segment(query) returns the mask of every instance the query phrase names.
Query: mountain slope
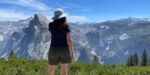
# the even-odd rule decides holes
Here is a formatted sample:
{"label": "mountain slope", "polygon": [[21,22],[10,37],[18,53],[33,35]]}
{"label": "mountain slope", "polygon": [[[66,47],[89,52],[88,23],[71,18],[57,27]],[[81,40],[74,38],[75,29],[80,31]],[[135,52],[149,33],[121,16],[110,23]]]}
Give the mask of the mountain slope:
{"label": "mountain slope", "polygon": [[[117,20],[111,21],[107,21],[99,23],[81,23],[83,24],[77,23],[69,23],[71,30],[72,36],[74,43],[75,49],[77,50],[78,60],[90,62],[93,58],[93,55],[97,55],[101,63],[108,64],[113,64],[124,63],[129,55],[134,53],[136,52],[140,54],[145,47],[148,51],[150,49],[149,44],[150,46],[150,31],[149,33],[150,27],[150,23],[149,19],[129,18],[126,19]],[[12,50],[19,56],[21,56],[36,59],[47,59],[47,54],[50,44],[51,36],[48,30],[48,25],[49,21],[47,19],[44,15],[36,14],[35,14],[33,18],[28,18],[30,19],[23,20],[16,22],[0,22],[0,28],[3,30],[0,30],[1,33],[0,38],[0,56],[3,57],[7,57],[10,51]],[[2,25],[6,25],[8,27],[6,27]]]}

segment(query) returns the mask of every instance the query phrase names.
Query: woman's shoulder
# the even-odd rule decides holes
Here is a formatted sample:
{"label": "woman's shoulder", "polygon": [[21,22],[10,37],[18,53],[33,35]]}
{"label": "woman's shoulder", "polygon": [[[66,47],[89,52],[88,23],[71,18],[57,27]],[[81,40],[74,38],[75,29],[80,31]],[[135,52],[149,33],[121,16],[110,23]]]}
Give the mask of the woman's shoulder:
{"label": "woman's shoulder", "polygon": [[50,32],[52,29],[53,22],[50,22],[48,26]]}
{"label": "woman's shoulder", "polygon": [[53,23],[54,22],[50,22],[49,25],[49,27],[52,27]]}
{"label": "woman's shoulder", "polygon": [[70,32],[71,31],[69,25],[68,25],[64,28],[66,32]]}
{"label": "woman's shoulder", "polygon": [[49,22],[49,25],[53,25],[53,22]]}

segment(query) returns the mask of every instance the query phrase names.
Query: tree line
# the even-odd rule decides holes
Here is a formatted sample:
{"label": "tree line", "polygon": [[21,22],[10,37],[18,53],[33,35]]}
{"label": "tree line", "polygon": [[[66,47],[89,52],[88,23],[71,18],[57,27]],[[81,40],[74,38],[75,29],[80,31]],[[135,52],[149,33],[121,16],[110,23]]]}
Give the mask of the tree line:
{"label": "tree line", "polygon": [[[133,54],[132,54],[128,57],[126,65],[127,63],[127,66],[146,66],[150,65],[150,58],[148,58],[148,54],[146,49],[144,49],[142,54],[140,57],[137,53]],[[99,59],[97,55],[93,55],[92,63],[100,64]],[[8,58],[9,59],[16,57],[17,57],[15,53],[12,51],[10,51]]]}
{"label": "tree line", "polygon": [[146,49],[144,49],[141,56],[139,56],[136,52],[135,54],[131,54],[128,58],[127,62],[127,66],[146,66],[150,65],[150,59],[148,58],[148,54]]}

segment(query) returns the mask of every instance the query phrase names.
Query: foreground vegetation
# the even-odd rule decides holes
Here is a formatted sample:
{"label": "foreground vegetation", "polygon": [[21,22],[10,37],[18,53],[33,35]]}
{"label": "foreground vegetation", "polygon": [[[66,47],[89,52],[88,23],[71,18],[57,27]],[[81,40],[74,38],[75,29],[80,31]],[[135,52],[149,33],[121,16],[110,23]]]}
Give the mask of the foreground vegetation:
{"label": "foreground vegetation", "polygon": [[[150,66],[134,66],[130,67],[125,65],[102,65],[97,63],[91,62],[93,63],[79,62],[80,61],[69,64],[69,75],[150,75]],[[46,60],[34,60],[18,57],[12,57],[10,58],[6,60],[7,59],[2,59],[1,57],[0,61],[0,75],[46,75],[47,71],[48,64]],[[60,72],[60,66],[58,66],[56,71],[55,75],[59,75],[60,74],[59,70]]]}

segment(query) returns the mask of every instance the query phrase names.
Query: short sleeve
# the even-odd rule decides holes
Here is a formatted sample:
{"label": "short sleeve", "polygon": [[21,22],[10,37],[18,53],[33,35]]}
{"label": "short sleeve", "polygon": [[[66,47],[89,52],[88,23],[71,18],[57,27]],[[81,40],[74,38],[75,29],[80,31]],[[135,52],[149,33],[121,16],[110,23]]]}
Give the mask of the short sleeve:
{"label": "short sleeve", "polygon": [[68,27],[66,27],[66,32],[71,32],[70,28]]}

